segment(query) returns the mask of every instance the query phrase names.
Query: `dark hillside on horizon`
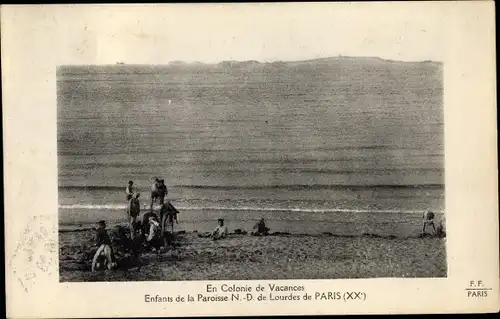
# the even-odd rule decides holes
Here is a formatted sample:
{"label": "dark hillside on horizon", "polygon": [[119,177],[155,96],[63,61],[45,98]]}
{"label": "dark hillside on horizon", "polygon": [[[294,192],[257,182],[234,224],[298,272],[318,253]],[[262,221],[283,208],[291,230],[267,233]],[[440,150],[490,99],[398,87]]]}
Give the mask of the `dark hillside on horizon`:
{"label": "dark hillside on horizon", "polygon": [[384,59],[376,57],[355,57],[341,56],[294,61],[284,61],[262,62],[254,60],[239,61],[231,60],[226,60],[215,63],[172,61],[167,64],[154,65],[140,64],[127,64],[119,61],[115,64],[99,65],[62,65],[58,67],[57,73],[61,76],[66,75],[76,74],[123,73],[148,73],[161,72],[165,70],[174,70],[180,68],[193,68],[206,69],[229,68],[250,68],[246,71],[251,71],[257,69],[266,70],[271,70],[277,67],[295,67],[299,66],[320,67],[349,67],[349,65],[362,65],[366,67],[382,67],[390,63],[392,67],[414,67],[418,68],[424,65],[430,65],[434,67],[441,68],[443,63],[434,61],[415,61],[409,62]]}

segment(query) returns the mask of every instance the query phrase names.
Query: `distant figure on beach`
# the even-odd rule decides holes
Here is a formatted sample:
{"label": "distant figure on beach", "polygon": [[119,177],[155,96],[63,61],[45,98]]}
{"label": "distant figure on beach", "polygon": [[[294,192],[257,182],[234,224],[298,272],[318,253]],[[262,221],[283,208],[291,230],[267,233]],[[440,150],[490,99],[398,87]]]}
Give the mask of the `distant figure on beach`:
{"label": "distant figure on beach", "polygon": [[140,194],[138,193],[134,193],[129,201],[128,208],[127,206],[127,211],[129,222],[130,229],[131,233],[131,238],[133,239],[135,238],[136,224],[136,220],[140,213],[140,205],[139,198]]}
{"label": "distant figure on beach", "polygon": [[98,248],[93,258],[91,270],[94,272],[101,269],[106,268],[109,270],[116,268],[117,264],[113,251],[111,247],[111,241],[108,234],[106,230],[106,222],[102,220],[98,222],[98,227],[96,231],[96,243]]}
{"label": "distant figure on beach", "polygon": [[257,231],[253,232],[252,231],[252,235],[261,236],[267,236],[269,233],[270,228],[266,227],[264,218],[262,218],[254,225],[253,229],[257,229]]}
{"label": "distant figure on beach", "polygon": [[226,238],[228,234],[228,230],[226,226],[224,224],[224,219],[218,219],[218,225],[211,234],[212,235],[210,237],[214,240],[223,239],[221,238]]}
{"label": "distant figure on beach", "polygon": [[435,215],[433,212],[429,211],[424,211],[423,216],[423,223],[422,234],[425,234],[426,228],[428,226],[432,226],[432,227],[434,231],[434,235],[436,235],[437,234],[435,225],[434,223]]}
{"label": "distant figure on beach", "polygon": [[128,186],[126,188],[126,194],[127,201],[131,201],[130,200],[135,191],[135,187],[133,185],[133,181],[129,181],[128,184]]}

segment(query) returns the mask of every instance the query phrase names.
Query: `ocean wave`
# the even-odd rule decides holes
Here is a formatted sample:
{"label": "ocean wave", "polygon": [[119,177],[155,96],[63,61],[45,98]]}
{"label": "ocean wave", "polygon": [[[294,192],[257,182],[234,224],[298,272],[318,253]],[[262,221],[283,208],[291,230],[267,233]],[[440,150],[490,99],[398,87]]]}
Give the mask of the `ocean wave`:
{"label": "ocean wave", "polygon": [[[235,207],[213,206],[176,206],[177,209],[182,210],[210,210],[233,211],[250,211],[273,212],[287,212],[310,213],[422,213],[424,210],[386,210],[364,209],[331,208],[288,208],[266,207],[257,207],[247,206]],[[115,210],[126,209],[126,205],[122,204],[71,204],[67,205],[59,205],[59,209],[77,209],[100,210],[106,209]],[[143,205],[143,209],[149,208],[149,205]],[[433,211],[437,213],[445,213],[441,211]]]}

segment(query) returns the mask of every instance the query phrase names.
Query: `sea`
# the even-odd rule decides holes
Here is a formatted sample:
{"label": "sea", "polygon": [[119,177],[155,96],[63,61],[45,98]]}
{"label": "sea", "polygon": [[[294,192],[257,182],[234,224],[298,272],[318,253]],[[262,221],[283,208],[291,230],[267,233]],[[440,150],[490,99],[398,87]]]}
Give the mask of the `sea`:
{"label": "sea", "polygon": [[178,230],[205,232],[215,227],[218,218],[224,218],[228,228],[250,231],[257,220],[264,218],[271,231],[307,234],[312,233],[402,235],[419,232],[423,210],[435,211],[444,220],[444,139],[442,62],[401,62],[370,58],[333,57],[306,61],[265,63],[225,61],[217,64],[185,63],[178,62],[167,65],[125,65],[61,66],[57,69],[59,226],[61,230],[75,230],[94,226],[98,220],[106,220],[110,224],[125,222],[125,189],[130,179],[139,190],[143,211],[149,209],[151,177],[163,178],[168,188],[168,199],[180,212]]}

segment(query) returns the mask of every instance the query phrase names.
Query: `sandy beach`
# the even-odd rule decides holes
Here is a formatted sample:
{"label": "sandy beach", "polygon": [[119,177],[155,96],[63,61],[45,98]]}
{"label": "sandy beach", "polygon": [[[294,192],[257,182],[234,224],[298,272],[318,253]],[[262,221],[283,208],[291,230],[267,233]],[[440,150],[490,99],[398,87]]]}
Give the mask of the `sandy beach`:
{"label": "sandy beach", "polygon": [[[381,236],[366,234],[359,236],[338,236],[331,234],[316,235],[275,233],[268,236],[257,237],[247,234],[230,234],[228,238],[217,241],[199,237],[197,232],[184,232],[176,235],[177,248],[156,252],[141,252],[137,260],[114,244],[114,248],[120,268],[112,271],[102,271],[94,273],[90,272],[92,255],[96,249],[93,243],[94,229],[59,233],[60,247],[60,281],[65,282],[94,281],[156,281],[195,280],[240,280],[263,279],[326,279],[349,278],[398,277],[445,277],[447,272],[446,267],[445,238],[413,236],[405,237]],[[108,229],[113,241],[114,229]]]}

